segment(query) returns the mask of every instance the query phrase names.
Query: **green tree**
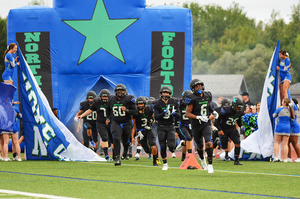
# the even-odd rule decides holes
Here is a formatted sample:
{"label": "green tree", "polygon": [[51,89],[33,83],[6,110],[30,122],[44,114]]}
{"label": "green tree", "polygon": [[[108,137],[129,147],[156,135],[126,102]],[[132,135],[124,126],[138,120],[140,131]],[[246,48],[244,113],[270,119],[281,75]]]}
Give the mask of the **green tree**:
{"label": "green tree", "polygon": [[45,6],[46,5],[44,1],[45,0],[33,0],[28,4],[31,5],[40,5]]}
{"label": "green tree", "polygon": [[233,54],[230,52],[225,52],[220,59],[219,59],[212,64],[210,72],[216,74],[243,74],[245,78],[247,85],[249,91],[251,96],[251,100],[256,101],[260,100],[260,95],[261,97],[264,82],[267,71],[273,51],[267,48],[263,44],[258,44],[253,50],[249,50],[249,49]]}

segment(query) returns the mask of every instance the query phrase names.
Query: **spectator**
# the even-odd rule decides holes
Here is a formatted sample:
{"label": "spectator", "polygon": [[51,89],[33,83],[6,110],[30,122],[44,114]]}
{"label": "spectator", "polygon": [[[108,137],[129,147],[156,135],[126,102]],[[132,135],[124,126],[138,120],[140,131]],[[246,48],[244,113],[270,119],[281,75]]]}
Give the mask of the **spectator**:
{"label": "spectator", "polygon": [[243,107],[245,112],[246,109],[246,105],[254,105],[254,103],[250,101],[249,97],[249,93],[247,92],[242,92],[242,94],[241,95],[244,103],[244,107]]}
{"label": "spectator", "polygon": [[52,108],[52,111],[55,116],[59,119],[58,115],[58,111],[57,108]]}

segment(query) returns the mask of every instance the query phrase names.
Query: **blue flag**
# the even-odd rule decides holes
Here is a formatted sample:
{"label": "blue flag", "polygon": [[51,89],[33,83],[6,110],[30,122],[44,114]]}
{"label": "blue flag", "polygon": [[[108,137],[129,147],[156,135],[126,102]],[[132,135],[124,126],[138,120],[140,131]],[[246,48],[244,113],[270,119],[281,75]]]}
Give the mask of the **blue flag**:
{"label": "blue flag", "polygon": [[26,150],[26,158],[30,160],[55,160],[53,159],[68,161],[106,161],[105,159],[100,157],[90,149],[87,148],[77,141],[73,135],[54,115],[45,96],[40,89],[32,73],[21,52],[18,47],[18,55],[20,59],[19,74],[19,80],[23,121]]}
{"label": "blue flag", "polygon": [[[268,71],[265,79],[261,101],[261,106],[260,111],[258,115],[258,130],[253,133],[241,142],[241,147],[240,160],[269,160],[270,156],[273,155],[274,147],[274,141],[273,137],[275,126],[275,121],[272,115],[280,104],[279,81],[278,71],[276,68],[279,63],[279,55],[278,55],[280,48],[280,40],[279,40],[275,49],[269,65]],[[230,157],[234,157],[233,149],[230,154]],[[219,156],[224,159],[224,154],[223,156]]]}
{"label": "blue flag", "polygon": [[0,131],[7,131],[11,132],[13,131],[13,127],[15,120],[15,113],[13,108],[12,103],[13,96],[17,88],[12,85],[0,82]]}

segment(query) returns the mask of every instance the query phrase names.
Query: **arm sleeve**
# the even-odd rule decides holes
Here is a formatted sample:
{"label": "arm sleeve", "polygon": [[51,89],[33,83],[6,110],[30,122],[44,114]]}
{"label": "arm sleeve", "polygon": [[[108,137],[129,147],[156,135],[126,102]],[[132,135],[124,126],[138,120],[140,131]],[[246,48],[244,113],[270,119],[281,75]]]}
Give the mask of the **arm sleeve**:
{"label": "arm sleeve", "polygon": [[7,52],[6,57],[9,61],[12,67],[15,67],[16,65],[14,58],[13,58],[12,54],[8,53]]}
{"label": "arm sleeve", "polygon": [[159,110],[155,107],[157,106],[154,106],[154,116],[155,120],[158,120],[164,117],[164,112],[160,113],[159,114]]}
{"label": "arm sleeve", "polygon": [[109,101],[107,102],[106,113],[106,119],[109,120],[110,120],[111,116],[111,107]]}
{"label": "arm sleeve", "polygon": [[125,111],[131,115],[137,115],[138,113],[137,106],[135,104],[135,100],[133,96],[132,96],[128,109]]}
{"label": "arm sleeve", "polygon": [[129,108],[126,110],[126,112],[132,115],[137,115],[138,111],[137,110],[137,106],[136,108],[135,104],[130,104]]}
{"label": "arm sleeve", "polygon": [[275,118],[279,116],[278,115],[282,108],[278,108],[273,114],[274,119]]}

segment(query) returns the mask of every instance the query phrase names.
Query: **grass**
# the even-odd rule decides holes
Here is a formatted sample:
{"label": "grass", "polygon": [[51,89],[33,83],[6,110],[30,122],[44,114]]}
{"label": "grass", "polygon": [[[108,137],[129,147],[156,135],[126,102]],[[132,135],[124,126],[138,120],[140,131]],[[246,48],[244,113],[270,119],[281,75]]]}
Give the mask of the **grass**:
{"label": "grass", "polygon": [[134,161],[134,158],[122,161],[122,166],[115,167],[112,162],[108,163],[41,161],[5,162],[0,162],[0,188],[4,189],[61,196],[79,198],[161,198],[214,198],[218,197],[223,198],[266,198],[261,195],[299,198],[300,194],[299,188],[300,176],[299,164],[295,163],[248,161],[244,161],[242,166],[236,166],[231,162],[226,162],[219,159],[214,159],[214,164],[215,174],[209,174],[205,171],[201,170],[184,170],[178,169],[181,164],[180,158],[168,158],[168,163],[171,168],[167,171],[162,171],[161,167],[152,167],[152,160],[148,160],[147,157],[141,157],[140,161]]}

